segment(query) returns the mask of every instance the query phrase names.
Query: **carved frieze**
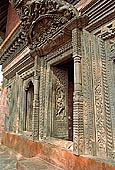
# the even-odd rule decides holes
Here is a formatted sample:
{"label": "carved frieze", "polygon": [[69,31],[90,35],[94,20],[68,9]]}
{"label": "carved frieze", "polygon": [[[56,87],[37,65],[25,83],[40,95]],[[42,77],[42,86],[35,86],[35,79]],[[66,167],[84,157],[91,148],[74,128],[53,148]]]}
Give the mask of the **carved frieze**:
{"label": "carved frieze", "polygon": [[26,46],[24,34],[23,36],[22,33],[21,29],[19,29],[16,34],[12,37],[12,39],[8,45],[3,49],[2,50],[0,56],[1,57],[0,64],[3,64],[3,68],[7,66],[14,58],[14,56],[15,58],[17,54],[23,50]]}

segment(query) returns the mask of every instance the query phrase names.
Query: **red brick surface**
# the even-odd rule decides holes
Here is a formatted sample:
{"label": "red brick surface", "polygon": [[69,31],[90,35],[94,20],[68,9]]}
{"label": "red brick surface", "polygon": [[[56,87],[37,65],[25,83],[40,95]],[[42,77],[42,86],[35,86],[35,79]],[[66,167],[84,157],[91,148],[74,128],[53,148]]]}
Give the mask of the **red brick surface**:
{"label": "red brick surface", "polygon": [[3,131],[2,138],[2,144],[3,144],[13,149],[26,157],[30,158],[33,157],[40,157],[48,161],[49,162],[59,166],[60,167],[61,167],[65,170],[115,170],[115,165],[111,164],[108,164],[103,162],[99,162],[95,160],[81,156],[76,156],[72,153],[63,149],[57,148],[56,146],[46,143],[34,142],[30,140],[22,138],[21,136],[17,136],[17,135],[4,132]]}
{"label": "red brick surface", "polygon": [[81,0],[76,6],[77,9],[79,10],[83,8],[91,2],[93,0]]}
{"label": "red brick surface", "polygon": [[7,19],[6,32],[6,36],[5,34],[6,38],[18,23],[20,21],[18,16],[16,12],[12,7],[10,3],[9,2],[8,12]]}

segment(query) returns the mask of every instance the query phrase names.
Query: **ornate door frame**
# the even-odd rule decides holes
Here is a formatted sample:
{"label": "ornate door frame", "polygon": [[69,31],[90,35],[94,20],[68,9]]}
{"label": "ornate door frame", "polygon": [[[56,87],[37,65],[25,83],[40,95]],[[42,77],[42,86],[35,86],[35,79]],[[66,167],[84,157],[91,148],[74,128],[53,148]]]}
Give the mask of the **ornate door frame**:
{"label": "ornate door frame", "polygon": [[[68,55],[70,59],[71,55],[72,57],[72,47],[71,49],[72,45],[71,42],[69,42],[63,46],[59,49],[54,52],[54,56],[53,53],[51,54],[49,54],[44,58],[45,62],[45,67],[46,65],[45,70],[46,78],[45,80],[46,82],[44,94],[45,94],[45,106],[44,123],[44,137],[51,137],[52,135],[52,121],[51,104],[50,106],[49,101],[51,101],[51,91],[52,93],[51,89],[52,83],[51,75],[51,71],[52,65],[56,64],[62,61],[63,60],[64,60],[68,59]],[[67,51],[61,54],[61,48],[63,51],[67,50]],[[60,51],[60,54],[57,55],[56,51],[57,52]],[[41,76],[42,78],[42,75]]]}

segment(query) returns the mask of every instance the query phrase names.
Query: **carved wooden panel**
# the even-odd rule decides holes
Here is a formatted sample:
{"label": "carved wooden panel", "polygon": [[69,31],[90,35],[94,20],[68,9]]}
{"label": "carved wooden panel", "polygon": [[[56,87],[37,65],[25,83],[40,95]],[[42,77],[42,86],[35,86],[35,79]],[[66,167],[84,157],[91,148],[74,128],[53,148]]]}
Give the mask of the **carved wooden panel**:
{"label": "carved wooden panel", "polygon": [[85,142],[85,153],[89,154],[98,155],[103,157],[107,157],[107,150],[108,152],[113,149],[112,148],[112,142],[113,144],[112,137],[111,115],[110,106],[109,91],[108,87],[107,74],[107,66],[106,61],[105,46],[104,41],[92,35],[85,31],[83,33],[83,55],[82,59],[83,67],[82,81],[83,85],[84,106],[84,128],[85,134],[84,132]]}
{"label": "carved wooden panel", "polygon": [[52,96],[52,114],[53,118],[52,125],[52,136],[55,137],[63,139],[68,139],[68,95],[67,97],[68,91],[68,73],[66,69],[64,69],[57,67],[53,67],[52,70],[53,79]]}
{"label": "carved wooden panel", "polygon": [[[110,40],[107,40],[105,44],[106,46],[105,45],[106,53],[107,58],[106,56],[107,69],[106,67],[107,71],[107,75],[108,89],[110,101],[110,107],[108,111],[109,114],[109,112],[111,113],[109,117],[108,118],[112,121],[110,121],[112,124],[112,129],[108,126],[109,131],[111,129],[113,134],[109,133],[110,134],[109,141],[112,141],[113,139],[113,143],[109,144],[109,156],[111,159],[115,159],[115,62],[112,60],[114,60],[115,52],[115,38],[114,38]],[[110,125],[109,121],[108,122]]]}
{"label": "carved wooden panel", "polygon": [[95,134],[94,123],[94,116],[93,111],[94,113],[93,102],[93,94],[92,96],[93,91],[92,74],[92,69],[91,52],[91,47],[90,34],[89,34],[86,32],[85,31],[83,35],[82,39],[83,37],[82,43],[83,41],[82,52],[82,56],[83,54],[82,61],[83,70],[82,73],[82,77],[83,95],[83,104],[84,128],[85,150],[85,154],[90,154],[92,155],[94,151],[93,150],[93,145],[95,141],[95,137],[94,132]]}

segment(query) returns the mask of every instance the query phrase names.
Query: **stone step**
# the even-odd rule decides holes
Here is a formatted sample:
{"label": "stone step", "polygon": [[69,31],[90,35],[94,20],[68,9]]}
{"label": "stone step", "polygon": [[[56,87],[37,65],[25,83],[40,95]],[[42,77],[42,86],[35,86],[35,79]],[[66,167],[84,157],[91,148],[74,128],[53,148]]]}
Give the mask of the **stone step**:
{"label": "stone step", "polygon": [[16,166],[17,170],[63,170],[63,169],[51,164],[44,160],[40,158],[29,158],[22,160],[18,161]]}

